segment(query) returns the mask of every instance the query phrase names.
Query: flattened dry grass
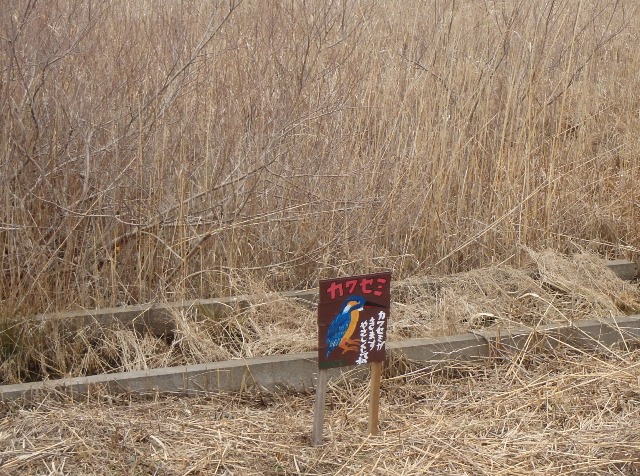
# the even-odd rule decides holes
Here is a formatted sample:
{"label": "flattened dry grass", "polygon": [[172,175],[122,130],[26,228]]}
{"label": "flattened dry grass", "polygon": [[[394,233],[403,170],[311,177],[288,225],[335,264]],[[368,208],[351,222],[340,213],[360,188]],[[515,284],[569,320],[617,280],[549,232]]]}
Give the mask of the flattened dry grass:
{"label": "flattened dry grass", "polygon": [[527,250],[529,261],[521,268],[502,266],[474,270],[450,276],[416,279],[409,280],[397,289],[397,295],[394,299],[393,319],[390,323],[393,338],[430,337],[465,332],[471,329],[492,329],[525,326],[533,327],[555,323],[568,323],[583,319],[595,319],[640,312],[640,289],[637,284],[622,281],[612,273],[598,257],[588,253],[578,253],[569,257],[549,250],[538,252]]}
{"label": "flattened dry grass", "polygon": [[[529,265],[519,269],[503,265],[442,277],[423,277],[396,282],[393,292],[392,317],[389,323],[388,340],[395,341],[410,338],[450,335],[477,329],[501,329],[519,326],[535,327],[551,323],[567,324],[576,320],[606,318],[640,311],[640,289],[637,284],[622,281],[607,268],[605,262],[592,254],[582,253],[567,257],[552,251],[535,252],[529,249]],[[136,334],[131,330],[90,328],[70,333],[55,319],[30,329],[27,325],[17,338],[29,340],[0,363],[0,376],[5,383],[108,372],[133,370],[317,350],[316,324],[317,314],[313,308],[299,301],[268,294],[258,284],[252,283],[256,298],[248,307],[216,316],[204,315],[196,308],[175,315],[176,330],[171,340]]]}
{"label": "flattened dry grass", "polygon": [[382,391],[381,437],[366,437],[367,385],[347,378],[330,383],[327,404],[324,446],[310,448],[313,395],[297,394],[220,394],[189,398],[156,395],[148,398],[117,395],[93,394],[87,401],[69,402],[52,395],[34,404],[17,403],[3,406],[0,427],[0,473],[30,475],[79,473],[102,475],[129,474],[197,474],[280,475],[382,474],[391,475],[444,474],[503,475],[640,474],[640,351],[629,341],[625,350],[603,351],[596,355],[582,355],[562,348],[551,354],[526,353],[513,360],[490,361],[469,365],[452,364],[436,371],[410,362],[386,370]]}

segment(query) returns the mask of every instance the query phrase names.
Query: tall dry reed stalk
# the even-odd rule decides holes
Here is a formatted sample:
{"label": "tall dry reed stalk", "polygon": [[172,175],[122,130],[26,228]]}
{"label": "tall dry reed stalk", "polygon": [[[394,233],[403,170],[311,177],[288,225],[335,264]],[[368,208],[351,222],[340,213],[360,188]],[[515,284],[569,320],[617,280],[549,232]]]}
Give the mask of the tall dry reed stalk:
{"label": "tall dry reed stalk", "polygon": [[393,267],[397,276],[462,270],[492,262],[519,259],[522,245],[567,250],[590,248],[607,255],[638,252],[640,89],[640,23],[636,6],[624,1],[543,0],[439,2],[334,0],[329,2],[152,0],[14,0],[0,11],[0,316],[242,292],[256,281],[268,289],[306,287],[320,276]]}

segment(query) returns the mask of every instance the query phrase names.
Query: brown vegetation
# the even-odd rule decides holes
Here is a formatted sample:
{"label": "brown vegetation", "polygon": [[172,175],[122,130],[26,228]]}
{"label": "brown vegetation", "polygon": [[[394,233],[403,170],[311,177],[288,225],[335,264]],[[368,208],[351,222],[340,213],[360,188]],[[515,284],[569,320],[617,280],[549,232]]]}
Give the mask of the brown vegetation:
{"label": "brown vegetation", "polygon": [[[303,302],[268,294],[254,296],[250,305],[231,310],[225,314],[209,315],[197,306],[175,314],[176,331],[169,339],[147,334],[141,335],[129,329],[67,326],[67,318],[51,316],[37,323],[25,324],[4,334],[5,354],[0,364],[0,383],[7,383],[110,372],[127,371],[316,350],[317,346],[316,326],[317,312]],[[496,266],[448,276],[412,279],[395,282],[392,295],[392,318],[389,324],[388,337],[390,341],[421,337],[433,337],[486,329],[493,330],[524,326],[534,328],[549,324],[565,325],[578,320],[604,318],[640,312],[640,287],[617,278],[600,259],[588,254],[576,255],[570,259],[551,252],[536,253],[530,250],[530,265],[522,270],[506,266]]]}
{"label": "brown vegetation", "polygon": [[[529,326],[638,311],[639,289],[614,279],[588,251],[604,256],[635,256],[638,252],[640,154],[640,19],[634,2],[610,0],[420,2],[412,0],[373,1],[14,0],[0,8],[0,320],[0,381],[10,382],[313,349],[313,311],[289,300],[268,299],[222,318],[198,320],[188,313],[178,317],[177,333],[170,341],[121,329],[85,329],[71,334],[56,319],[16,327],[14,317],[70,309],[313,287],[318,277],[390,268],[402,283],[395,291],[391,339],[524,324]],[[95,395],[88,402],[68,404],[49,395],[32,407],[24,402],[0,406],[0,474],[336,474],[461,474],[634,474],[638,473],[638,343],[627,342],[627,348],[589,356],[561,349],[554,355],[523,355],[511,362],[486,362],[442,374],[403,361],[388,370],[383,389],[383,437],[363,438],[366,389],[350,386],[348,379],[331,385],[327,446],[309,449],[311,399],[294,395],[208,396],[191,400]],[[424,275],[463,272],[459,275],[425,280]],[[547,247],[572,256],[533,252]]]}
{"label": "brown vegetation", "polygon": [[255,285],[272,290],[308,287],[323,275],[392,268],[397,278],[429,272],[448,273],[522,258],[522,245],[570,251],[587,248],[609,256],[637,252],[640,91],[637,7],[621,1],[469,1],[465,2],[363,1],[299,2],[233,1],[15,0],[0,11],[0,316],[188,297],[217,296],[247,291]]}
{"label": "brown vegetation", "polygon": [[524,354],[501,363],[492,361],[435,372],[405,361],[401,364],[411,372],[397,372],[397,367],[389,367],[382,389],[381,437],[367,437],[367,387],[346,379],[330,383],[324,446],[311,448],[312,397],[305,395],[218,394],[185,399],[168,396],[145,398],[95,394],[88,401],[70,402],[51,396],[35,404],[16,404],[0,407],[0,474],[41,475],[83,474],[102,475],[138,474],[193,475],[408,475],[427,474],[514,475],[640,475],[639,404],[640,352],[632,349],[605,350],[595,355],[583,355],[562,347],[555,354]]}

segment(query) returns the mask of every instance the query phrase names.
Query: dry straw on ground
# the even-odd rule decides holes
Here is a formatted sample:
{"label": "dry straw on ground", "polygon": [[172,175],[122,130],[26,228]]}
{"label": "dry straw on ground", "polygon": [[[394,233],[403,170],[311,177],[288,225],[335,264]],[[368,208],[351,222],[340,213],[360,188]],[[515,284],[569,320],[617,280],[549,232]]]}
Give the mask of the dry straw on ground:
{"label": "dry straw on ground", "polygon": [[377,475],[456,474],[483,475],[640,475],[640,354],[637,343],[628,341],[625,348],[585,356],[563,348],[552,354],[525,354],[516,359],[490,360],[472,365],[452,365],[436,371],[408,362],[392,363],[383,381],[381,437],[366,437],[366,384],[345,379],[330,384],[325,429],[325,446],[311,448],[312,395],[219,394],[188,398],[165,396],[140,397],[94,394],[87,401],[71,402],[52,395],[30,405],[17,403],[3,406],[0,427],[0,474],[41,475],[84,474],[107,475],[138,474],[175,475]]}
{"label": "dry straw on ground", "polygon": [[[529,266],[519,269],[502,265],[444,277],[413,278],[396,283],[393,290],[392,318],[389,325],[389,340],[457,334],[475,329],[497,329],[524,325],[532,327],[554,323],[565,324],[576,320],[606,318],[640,311],[640,290],[637,284],[623,282],[607,268],[605,262],[596,256],[584,253],[566,257],[552,251],[536,252],[529,250]],[[316,310],[294,299],[285,299],[264,293],[264,298],[257,297],[251,306],[224,315],[205,316],[196,309],[176,316],[176,332],[172,339],[166,340],[147,335],[142,336],[125,329],[88,329],[68,334],[60,322],[53,321],[34,328],[26,327],[19,337],[30,341],[0,364],[0,374],[5,383],[53,377],[140,369],[315,350],[317,346]]]}

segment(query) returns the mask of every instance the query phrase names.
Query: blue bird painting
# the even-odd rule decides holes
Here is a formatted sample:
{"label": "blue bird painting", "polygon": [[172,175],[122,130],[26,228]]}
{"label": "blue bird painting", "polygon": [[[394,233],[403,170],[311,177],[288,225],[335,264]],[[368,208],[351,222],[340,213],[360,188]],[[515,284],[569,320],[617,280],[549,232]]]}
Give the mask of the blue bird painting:
{"label": "blue bird painting", "polygon": [[356,329],[360,313],[368,303],[362,296],[354,295],[346,299],[339,314],[333,319],[329,326],[326,339],[327,345],[326,359],[337,347],[341,348],[343,354],[350,351],[359,351],[360,340],[351,338]]}

